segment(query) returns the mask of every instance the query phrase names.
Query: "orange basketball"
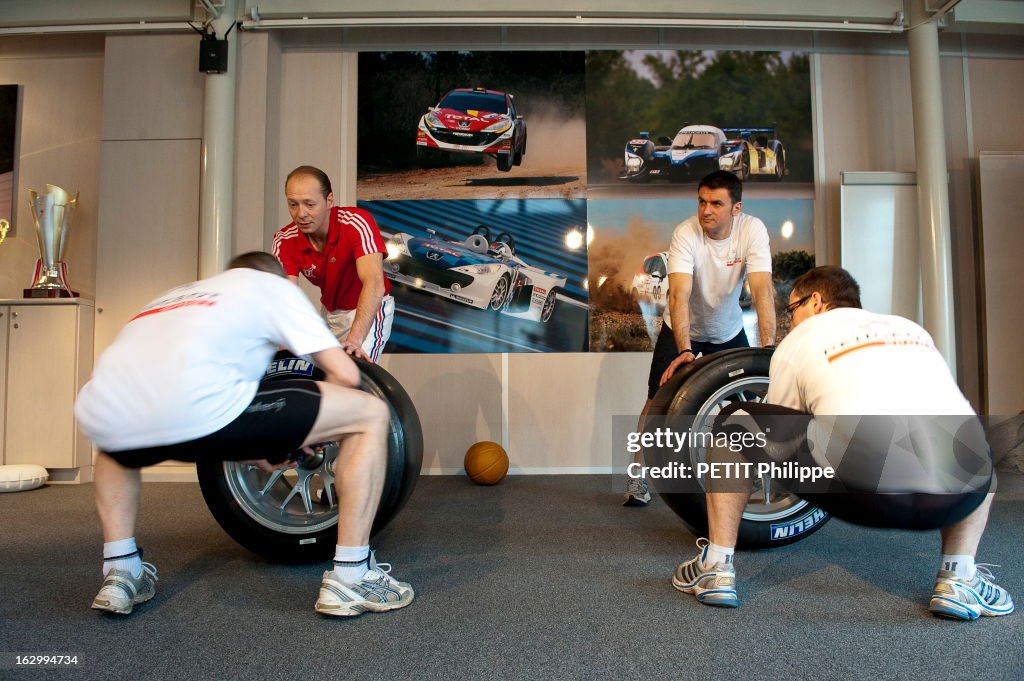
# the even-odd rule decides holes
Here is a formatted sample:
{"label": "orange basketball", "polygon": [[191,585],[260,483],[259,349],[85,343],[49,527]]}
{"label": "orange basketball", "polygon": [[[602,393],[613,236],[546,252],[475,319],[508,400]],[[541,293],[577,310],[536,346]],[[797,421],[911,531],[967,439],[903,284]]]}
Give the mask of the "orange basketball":
{"label": "orange basketball", "polygon": [[490,441],[482,441],[473,445],[467,450],[464,461],[464,466],[468,476],[473,482],[479,485],[494,485],[501,481],[507,473],[509,468],[509,460],[507,454],[500,444]]}

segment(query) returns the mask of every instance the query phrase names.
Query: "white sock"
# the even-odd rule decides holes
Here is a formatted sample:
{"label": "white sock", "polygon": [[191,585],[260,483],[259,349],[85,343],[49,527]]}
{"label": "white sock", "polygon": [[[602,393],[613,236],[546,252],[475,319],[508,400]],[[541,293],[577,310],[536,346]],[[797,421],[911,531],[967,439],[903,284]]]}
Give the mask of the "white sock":
{"label": "white sock", "polygon": [[725,547],[709,542],[703,553],[701,560],[702,567],[708,568],[719,563],[728,564],[732,564],[735,549],[731,547]]}
{"label": "white sock", "polygon": [[336,545],[333,571],[339,580],[346,583],[352,583],[360,581],[369,568],[369,560],[370,550],[368,545],[355,547]]}
{"label": "white sock", "polygon": [[131,574],[133,578],[139,578],[143,573],[141,554],[137,547],[135,537],[104,543],[103,550],[104,561],[103,566],[103,572],[104,578],[114,569],[125,571]]}
{"label": "white sock", "polygon": [[968,581],[974,578],[976,570],[975,567],[975,557],[970,555],[950,554],[943,554],[941,558],[941,569],[953,572],[961,579]]}

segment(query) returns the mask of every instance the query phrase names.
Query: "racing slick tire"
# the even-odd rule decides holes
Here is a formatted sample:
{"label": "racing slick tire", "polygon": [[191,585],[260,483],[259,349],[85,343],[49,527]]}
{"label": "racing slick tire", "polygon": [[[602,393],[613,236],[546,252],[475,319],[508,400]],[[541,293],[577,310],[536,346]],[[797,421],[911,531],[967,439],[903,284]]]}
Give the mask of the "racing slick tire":
{"label": "racing slick tire", "polygon": [[557,305],[557,289],[552,288],[548,293],[542,307],[540,317],[541,322],[548,323],[552,317]]}
{"label": "racing slick tire", "polygon": [[778,144],[773,149],[776,158],[775,169],[772,179],[776,181],[782,181],[786,172],[786,163],[784,147],[780,144]]}
{"label": "racing slick tire", "polygon": [[[699,359],[679,370],[655,395],[649,411],[650,415],[693,415],[692,432],[709,431],[715,417],[725,405],[737,401],[762,401],[768,386],[768,373],[772,350],[763,348],[743,348],[718,352]],[[743,513],[738,536],[738,548],[755,549],[781,546],[799,541],[821,528],[830,517],[827,513],[794,495],[771,484],[771,479],[760,479],[755,483],[751,499]],[[659,497],[699,536],[707,536],[708,524],[704,493],[659,492]],[[698,448],[689,448],[680,460],[696,471],[696,463],[705,461],[706,451]]]}
{"label": "racing slick tire", "polygon": [[500,277],[490,298],[488,305],[490,309],[497,311],[501,310],[505,305],[509,296],[511,285],[511,277],[506,273]]}
{"label": "racing slick tire", "polygon": [[747,180],[750,175],[750,157],[748,151],[744,151],[741,157],[741,163],[740,168],[736,171],[734,173],[741,182]]}
{"label": "racing slick tire", "polygon": [[507,153],[499,153],[496,155],[497,167],[498,171],[503,172],[510,172],[514,163],[513,152]]}
{"label": "racing slick tire", "polygon": [[[239,544],[271,561],[293,563],[327,560],[333,553],[337,537],[338,510],[331,466],[337,455],[337,447],[327,447],[321,454],[307,459],[292,471],[268,475],[253,466],[231,461],[200,461],[197,465],[198,479],[204,499],[217,522]],[[371,531],[371,536],[380,532],[397,516],[414,490],[422,468],[423,437],[419,418],[411,399],[395,378],[378,365],[355,358],[361,374],[360,389],[378,397],[388,404],[391,416],[387,434],[387,460],[384,486]],[[323,379],[323,371],[277,371],[273,378],[306,378]],[[277,358],[286,360],[292,356],[282,352]]]}

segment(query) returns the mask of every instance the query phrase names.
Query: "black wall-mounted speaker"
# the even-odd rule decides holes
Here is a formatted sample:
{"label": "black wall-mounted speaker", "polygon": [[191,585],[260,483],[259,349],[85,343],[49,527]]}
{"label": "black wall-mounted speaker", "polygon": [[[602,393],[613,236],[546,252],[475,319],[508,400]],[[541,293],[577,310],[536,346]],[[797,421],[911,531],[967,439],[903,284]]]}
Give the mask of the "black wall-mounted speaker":
{"label": "black wall-mounted speaker", "polygon": [[208,74],[215,74],[226,73],[228,66],[228,40],[220,40],[210,37],[203,37],[200,42],[199,71]]}

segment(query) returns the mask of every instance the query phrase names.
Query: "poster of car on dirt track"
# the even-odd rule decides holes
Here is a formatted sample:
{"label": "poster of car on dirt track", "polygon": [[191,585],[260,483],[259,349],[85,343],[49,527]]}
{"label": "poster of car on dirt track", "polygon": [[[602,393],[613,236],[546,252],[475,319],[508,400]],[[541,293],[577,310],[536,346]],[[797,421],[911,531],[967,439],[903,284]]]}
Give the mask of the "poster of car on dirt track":
{"label": "poster of car on dirt track", "polygon": [[360,200],[544,198],[584,198],[586,193],[586,144],[584,124],[584,52],[367,52],[359,54],[357,193]]}
{"label": "poster of car on dirt track", "polygon": [[[588,220],[594,236],[588,248],[589,291],[591,308],[590,351],[611,351],[651,352],[661,326],[668,293],[667,252],[673,230],[679,222],[696,211],[696,198],[688,200],[649,199],[621,200],[606,199],[588,202]],[[785,305],[788,292],[780,257],[788,261],[801,258],[813,267],[813,202],[808,200],[744,199],[744,212],[757,216],[765,223],[776,268],[775,275],[777,304]],[[749,289],[741,291],[739,303],[743,311],[744,325],[751,342],[757,337],[756,318]],[[779,314],[778,331],[784,333],[784,321]]]}

